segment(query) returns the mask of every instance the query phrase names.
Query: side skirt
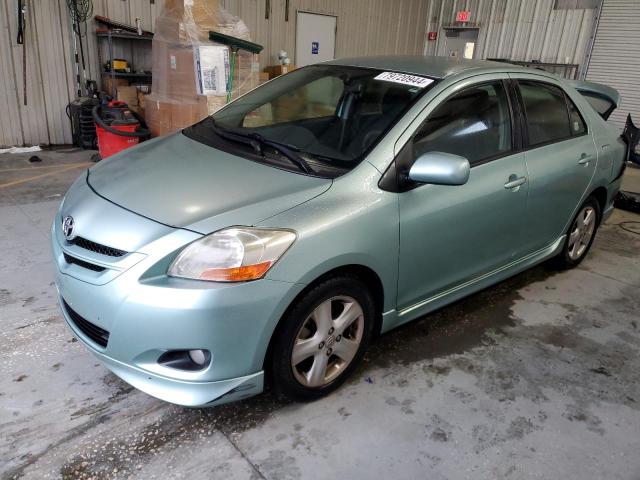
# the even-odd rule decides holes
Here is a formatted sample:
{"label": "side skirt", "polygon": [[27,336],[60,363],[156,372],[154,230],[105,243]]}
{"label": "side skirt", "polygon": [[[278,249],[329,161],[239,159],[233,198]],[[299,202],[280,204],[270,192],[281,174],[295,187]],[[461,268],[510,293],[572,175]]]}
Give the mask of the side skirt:
{"label": "side skirt", "polygon": [[384,313],[383,318],[382,333],[392,329],[456,301],[508,278],[550,258],[559,253],[567,236],[563,235],[550,245],[519,259],[473,279],[398,311],[394,309]]}

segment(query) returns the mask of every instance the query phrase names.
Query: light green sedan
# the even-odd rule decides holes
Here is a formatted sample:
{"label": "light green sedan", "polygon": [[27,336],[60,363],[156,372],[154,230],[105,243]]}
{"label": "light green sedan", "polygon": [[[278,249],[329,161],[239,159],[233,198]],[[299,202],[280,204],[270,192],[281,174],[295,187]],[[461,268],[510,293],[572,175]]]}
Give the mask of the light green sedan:
{"label": "light green sedan", "polygon": [[[564,268],[579,264],[589,250],[599,225],[612,211],[628,148],[579,91],[554,75],[499,63],[423,57],[371,57],[333,61],[296,70],[248,93],[205,120],[180,132],[140,144],[96,165],[72,185],[52,225],[52,248],[61,308],[71,330],[109,369],[132,385],[163,400],[187,406],[215,405],[261,393],[266,379],[280,392],[297,399],[316,399],[339,387],[353,372],[373,337],[551,258]],[[585,91],[609,110],[617,104],[617,92],[591,83]]]}

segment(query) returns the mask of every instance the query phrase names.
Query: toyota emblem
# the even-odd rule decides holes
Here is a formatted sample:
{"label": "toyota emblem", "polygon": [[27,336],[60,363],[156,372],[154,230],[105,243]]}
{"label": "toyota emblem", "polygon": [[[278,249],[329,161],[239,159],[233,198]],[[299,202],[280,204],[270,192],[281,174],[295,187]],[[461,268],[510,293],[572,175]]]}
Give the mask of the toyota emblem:
{"label": "toyota emblem", "polygon": [[62,224],[63,232],[64,235],[67,240],[71,240],[73,237],[74,223],[74,219],[70,216],[66,216],[63,220]]}

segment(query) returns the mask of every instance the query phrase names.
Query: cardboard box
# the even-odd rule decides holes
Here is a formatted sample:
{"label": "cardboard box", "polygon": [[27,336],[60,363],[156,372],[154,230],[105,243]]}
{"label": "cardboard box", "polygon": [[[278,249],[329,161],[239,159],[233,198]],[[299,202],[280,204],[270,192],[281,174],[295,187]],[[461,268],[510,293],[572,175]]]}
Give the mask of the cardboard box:
{"label": "cardboard box", "polygon": [[208,114],[210,115],[214,113],[223,107],[227,104],[226,97],[214,96],[212,95],[207,97],[207,106]]}
{"label": "cardboard box", "polygon": [[120,101],[124,101],[130,107],[138,107],[138,99],[137,90],[135,86],[119,86],[117,89],[117,93],[116,98]]}
{"label": "cardboard box", "polygon": [[114,91],[117,90],[117,87],[128,86],[129,82],[125,79],[121,78],[114,78],[114,81],[112,83],[112,78],[105,73],[102,77],[102,90],[108,94],[113,96]]}
{"label": "cardboard box", "polygon": [[290,72],[296,69],[295,65],[289,64],[291,65],[276,65],[265,67],[264,71],[269,74],[269,80],[276,77]]}
{"label": "cardboard box", "polygon": [[174,130],[178,130],[190,126],[206,117],[208,115],[207,104],[207,96],[200,96],[197,103],[180,103],[172,104],[171,109],[171,125]]}
{"label": "cardboard box", "polygon": [[145,119],[153,137],[164,135],[171,132],[171,103],[147,99],[145,103]]}
{"label": "cardboard box", "polygon": [[167,97],[174,99],[191,100],[197,95],[197,86],[194,62],[194,51],[192,46],[179,47],[173,46],[168,49],[167,55],[168,67],[166,80],[167,92],[157,92],[163,94]]}
{"label": "cardboard box", "polygon": [[143,92],[141,93],[147,94],[151,93],[151,84],[142,84],[136,83],[135,86],[138,91],[139,92]]}
{"label": "cardboard box", "polygon": [[147,95],[147,94],[143,92],[138,90],[137,93],[138,106],[142,108],[143,110],[145,107],[145,103]]}
{"label": "cardboard box", "polygon": [[218,18],[220,9],[219,0],[164,0],[164,9],[165,15],[160,18],[160,25],[156,24],[155,33],[160,35],[166,41],[191,41],[195,35],[201,41],[207,41],[209,30],[220,30],[221,26]]}
{"label": "cardboard box", "polygon": [[269,73],[267,72],[259,72],[258,82],[260,86],[261,85],[264,83],[265,83],[270,80]]}
{"label": "cardboard box", "polygon": [[197,96],[194,102],[182,102],[155,100],[151,94],[145,101],[145,118],[153,137],[171,133],[194,124],[206,117],[208,115],[207,96]]}

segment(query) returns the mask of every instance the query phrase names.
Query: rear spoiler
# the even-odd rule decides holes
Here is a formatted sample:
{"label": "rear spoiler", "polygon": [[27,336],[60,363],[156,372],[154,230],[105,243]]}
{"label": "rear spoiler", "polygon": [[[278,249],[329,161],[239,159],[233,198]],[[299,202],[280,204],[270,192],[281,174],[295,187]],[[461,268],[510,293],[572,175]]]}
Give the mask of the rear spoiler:
{"label": "rear spoiler", "polygon": [[607,120],[611,114],[620,104],[620,95],[618,91],[606,85],[593,82],[577,80],[569,80],[568,83],[583,95],[596,111],[601,115],[603,119]]}

